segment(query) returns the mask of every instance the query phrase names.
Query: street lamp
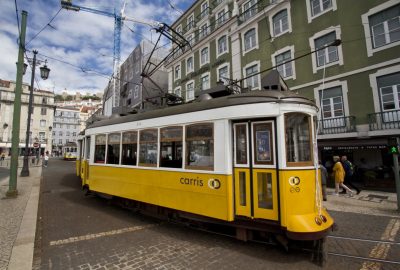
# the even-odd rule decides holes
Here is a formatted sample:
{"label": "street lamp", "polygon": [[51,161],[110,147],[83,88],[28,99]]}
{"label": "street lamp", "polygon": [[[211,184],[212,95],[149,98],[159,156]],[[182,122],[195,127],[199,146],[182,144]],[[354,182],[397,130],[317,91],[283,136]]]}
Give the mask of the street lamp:
{"label": "street lamp", "polygon": [[[37,50],[33,50],[33,54],[34,54],[32,61],[28,58],[28,62],[31,63],[32,68],[31,79],[30,93],[29,98],[28,112],[27,127],[25,145],[25,149],[23,165],[20,176],[25,177],[25,176],[29,176],[29,147],[30,129],[31,115],[32,111],[33,93],[35,74],[36,63],[40,64],[42,62],[38,60],[36,60],[36,56],[38,52]],[[46,60],[44,66],[40,68],[41,78],[45,80],[47,79],[49,75],[50,69],[46,66],[47,60]]]}

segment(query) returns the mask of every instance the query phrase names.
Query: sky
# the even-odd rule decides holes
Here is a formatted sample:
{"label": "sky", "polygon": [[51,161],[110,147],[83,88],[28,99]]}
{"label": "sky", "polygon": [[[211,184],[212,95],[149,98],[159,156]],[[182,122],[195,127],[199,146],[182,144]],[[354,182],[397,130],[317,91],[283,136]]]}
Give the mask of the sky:
{"label": "sky", "polygon": [[[17,13],[20,25],[22,9],[28,12],[25,43],[26,51],[25,57],[32,58],[34,49],[38,51],[37,57],[42,63],[36,67],[35,82],[34,88],[51,91],[60,95],[64,90],[73,95],[77,92],[93,94],[104,91],[113,72],[114,18],[83,11],[78,12],[61,9],[60,0],[0,0],[0,79],[14,81],[16,80],[16,63],[18,59],[18,26]],[[125,15],[133,18],[164,22],[170,25],[192,4],[194,0],[126,0]],[[121,65],[142,39],[146,39],[155,42],[159,36],[150,27],[130,22],[124,22],[122,27],[121,40]],[[118,13],[123,4],[123,0],[72,0],[73,4],[113,13],[115,6]],[[44,65],[45,59],[51,71],[48,80],[41,79],[39,67]],[[29,65],[27,71],[23,78],[23,82],[30,84],[31,78],[31,68]],[[27,58],[24,63],[28,63]]]}

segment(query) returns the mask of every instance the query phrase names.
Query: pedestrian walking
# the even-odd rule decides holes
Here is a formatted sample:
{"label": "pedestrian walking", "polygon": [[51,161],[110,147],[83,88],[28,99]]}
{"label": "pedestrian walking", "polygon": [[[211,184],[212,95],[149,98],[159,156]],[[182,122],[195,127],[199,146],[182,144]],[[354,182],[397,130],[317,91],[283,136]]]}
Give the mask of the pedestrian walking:
{"label": "pedestrian walking", "polygon": [[344,186],[344,181],[345,173],[344,169],[340,161],[340,157],[338,156],[334,156],[333,159],[334,163],[333,170],[335,182],[335,195],[339,196],[339,187],[341,187],[345,189],[349,194],[351,196],[353,196],[353,191],[345,185]]}
{"label": "pedestrian walking", "polygon": [[44,167],[47,167],[48,166],[48,162],[49,158],[48,152],[46,152],[44,156]]}
{"label": "pedestrian walking", "polygon": [[[354,170],[353,165],[347,158],[345,155],[341,157],[341,161],[345,172],[344,184],[356,190],[358,196],[359,192],[360,194],[360,189],[353,184],[353,178]],[[347,190],[343,190],[341,193],[341,194],[345,194]]]}
{"label": "pedestrian walking", "polygon": [[5,155],[4,151],[1,155],[1,160],[4,160],[5,159]]}
{"label": "pedestrian walking", "polygon": [[323,200],[326,201],[327,201],[327,193],[326,188],[328,176],[328,173],[326,168],[322,163],[320,160],[319,163],[321,174],[321,180],[322,190]]}

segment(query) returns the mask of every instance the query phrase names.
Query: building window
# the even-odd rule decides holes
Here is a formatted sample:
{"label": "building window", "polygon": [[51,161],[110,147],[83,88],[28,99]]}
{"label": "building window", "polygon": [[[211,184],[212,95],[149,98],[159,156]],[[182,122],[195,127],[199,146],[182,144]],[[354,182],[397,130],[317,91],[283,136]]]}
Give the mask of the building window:
{"label": "building window", "polygon": [[182,168],[182,151],[183,127],[168,127],[160,129],[160,167],[178,168]]}
{"label": "building window", "polygon": [[285,9],[276,14],[273,18],[273,28],[274,36],[277,36],[289,30],[288,17],[288,13],[286,9]]}
{"label": "building window", "polygon": [[208,35],[209,33],[209,28],[207,23],[206,23],[202,25],[199,30],[199,38],[201,39]]}
{"label": "building window", "polygon": [[62,145],[63,144],[63,140],[61,139],[59,139],[59,144]]}
{"label": "building window", "polygon": [[157,166],[158,138],[158,130],[156,129],[149,129],[145,130],[141,130],[139,134],[140,134],[139,143],[139,165],[144,166],[156,167]]}
{"label": "building window", "polygon": [[242,21],[246,21],[251,18],[257,14],[257,0],[252,0],[245,2],[242,6],[242,12],[241,17],[240,15]]}
{"label": "building window", "polygon": [[59,136],[63,136],[63,132],[61,131],[59,131]]}
{"label": "building window", "polygon": [[208,47],[206,47],[202,49],[200,55],[201,55],[200,58],[200,65],[203,65],[209,62],[209,51]]}
{"label": "building window", "polygon": [[230,66],[226,65],[222,67],[221,67],[217,70],[218,76],[218,81],[221,82],[226,83],[224,84],[228,83],[230,77],[229,72],[229,67]]}
{"label": "building window", "polygon": [[255,28],[252,28],[244,34],[244,51],[246,52],[256,47],[256,32]]}
{"label": "building window", "polygon": [[290,77],[293,75],[292,68],[292,63],[294,62],[286,62],[291,60],[291,51],[287,51],[283,53],[276,56],[275,59],[278,71],[283,78]]}
{"label": "building window", "polygon": [[209,13],[209,6],[208,1],[206,1],[202,3],[201,6],[201,10],[200,19],[202,19],[208,15]]}
{"label": "building window", "polygon": [[202,75],[200,80],[201,90],[205,90],[210,88],[210,77],[209,73],[204,75]]}
{"label": "building window", "polygon": [[[400,110],[400,72],[395,73],[383,76],[377,78],[377,82],[379,91],[380,98],[382,111],[387,111]],[[400,120],[398,117],[397,116],[397,120]]]}
{"label": "building window", "polygon": [[[338,47],[336,46],[330,46],[316,52],[316,57],[317,65],[318,67],[323,66],[327,64],[339,61],[338,51]],[[330,33],[325,35],[319,38],[315,39],[315,49],[318,49],[332,43],[336,39],[336,35],[334,31]]]}
{"label": "building window", "polygon": [[194,41],[194,36],[195,35],[191,34],[187,36],[186,39],[190,45],[191,47],[193,45]]}
{"label": "building window", "polygon": [[326,10],[330,9],[332,6],[332,0],[310,0],[311,10],[312,16],[314,17],[318,15]]}
{"label": "building window", "polygon": [[46,120],[40,120],[40,127],[46,127]]}
{"label": "building window", "polygon": [[102,135],[96,135],[95,140],[95,145],[94,162],[97,163],[105,163],[106,142],[106,135],[104,134],[100,134]]}
{"label": "building window", "polygon": [[76,132],[73,132],[72,135],[73,136],[75,137],[76,136]]}
{"label": "building window", "polygon": [[52,134],[54,137],[56,135],[56,131],[53,131]]}
{"label": "building window", "polygon": [[45,108],[41,108],[41,115],[46,115],[47,113],[47,109]]}
{"label": "building window", "polygon": [[228,19],[228,12],[224,10],[219,11],[216,16],[216,25],[217,27],[222,26],[224,22]]}
{"label": "building window", "polygon": [[[329,89],[321,90],[319,91],[320,99],[321,100],[322,114],[323,119],[331,119],[333,118],[344,117],[344,106],[342,88],[340,87],[334,87]],[[324,125],[325,129],[327,126]]]}
{"label": "building window", "polygon": [[70,136],[70,132],[68,130],[66,133],[66,136]]}
{"label": "building window", "polygon": [[186,127],[186,168],[190,169],[207,170],[214,170],[214,143],[213,124],[204,124],[198,124],[190,125]]}
{"label": "building window", "polygon": [[181,87],[180,86],[176,88],[175,87],[174,94],[176,95],[180,97],[181,97]]}
{"label": "building window", "polygon": [[194,68],[193,57],[189,57],[186,61],[186,74],[191,73],[189,72],[193,72]]}
{"label": "building window", "polygon": [[135,85],[134,94],[134,99],[137,99],[139,96],[139,85]]}
{"label": "building window", "polygon": [[42,98],[42,104],[47,104],[47,98],[43,97],[45,98]]}
{"label": "building window", "polygon": [[227,52],[228,49],[227,44],[227,36],[225,35],[221,37],[220,37],[217,42],[218,49],[217,47],[218,56],[226,52]]}
{"label": "building window", "polygon": [[122,153],[121,164],[123,165],[127,165],[136,166],[137,162],[137,131],[132,131],[128,132],[124,132],[122,135]]}
{"label": "building window", "polygon": [[175,68],[175,78],[174,76],[175,80],[182,78],[181,77],[181,69],[180,65],[177,65]]}
{"label": "building window", "polygon": [[187,24],[186,31],[188,31],[194,27],[194,16],[192,13],[187,19]]}
{"label": "building window", "polygon": [[[249,89],[253,90],[254,89],[259,88],[259,74],[257,75],[251,76],[251,75],[255,74],[259,72],[258,64],[256,64],[249,67],[245,68],[245,76],[249,78],[246,79],[246,85]],[[249,77],[250,75],[251,77]]]}
{"label": "building window", "polygon": [[119,164],[120,147],[120,143],[121,137],[120,133],[112,133],[108,135],[107,152],[107,164]]}
{"label": "building window", "polygon": [[45,132],[39,132],[39,142],[44,142],[45,140],[45,136],[46,136]]}
{"label": "building window", "polygon": [[194,82],[191,82],[186,85],[186,101],[189,101],[194,99]]}
{"label": "building window", "polygon": [[400,4],[392,7],[375,14],[369,17],[369,22],[373,45],[373,48],[377,48],[400,40]]}

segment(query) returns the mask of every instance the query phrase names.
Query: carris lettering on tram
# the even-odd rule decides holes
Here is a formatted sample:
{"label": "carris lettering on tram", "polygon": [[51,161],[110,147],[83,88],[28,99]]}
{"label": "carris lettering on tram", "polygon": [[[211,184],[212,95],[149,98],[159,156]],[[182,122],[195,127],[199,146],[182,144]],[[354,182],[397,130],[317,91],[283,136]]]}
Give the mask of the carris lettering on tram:
{"label": "carris lettering on tram", "polygon": [[203,186],[203,180],[198,177],[196,178],[187,178],[183,177],[181,178],[180,179],[180,183],[186,185],[201,186],[199,187]]}

